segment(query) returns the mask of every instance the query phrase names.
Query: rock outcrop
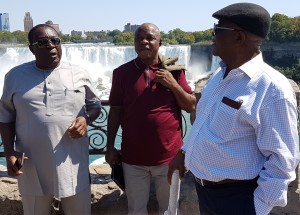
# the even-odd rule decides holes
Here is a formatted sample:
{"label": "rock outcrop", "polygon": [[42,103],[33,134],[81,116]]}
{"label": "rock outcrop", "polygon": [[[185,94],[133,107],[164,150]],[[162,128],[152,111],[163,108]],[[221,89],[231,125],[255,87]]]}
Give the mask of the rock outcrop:
{"label": "rock outcrop", "polygon": [[[127,203],[126,194],[121,190],[118,187],[110,178],[111,169],[109,165],[103,164],[104,165],[90,166],[91,178],[92,183],[91,186],[92,194],[91,192],[92,215],[127,215]],[[0,215],[22,215],[23,211],[22,207],[21,196],[18,190],[17,180],[14,178],[8,177],[4,167],[0,168]],[[196,192],[194,186],[193,176],[188,172],[181,184],[181,191],[179,205],[181,215],[188,215],[199,214],[199,211]],[[158,215],[158,206],[155,195],[154,189],[152,186],[148,208],[149,210],[149,215]],[[51,215],[63,215],[63,211],[61,209],[57,209],[58,201],[54,199],[52,211]]]}

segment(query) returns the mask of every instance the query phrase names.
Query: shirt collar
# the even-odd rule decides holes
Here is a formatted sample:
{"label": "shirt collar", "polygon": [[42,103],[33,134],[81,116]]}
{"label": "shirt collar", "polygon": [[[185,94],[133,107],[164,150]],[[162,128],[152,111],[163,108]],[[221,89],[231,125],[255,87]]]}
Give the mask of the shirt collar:
{"label": "shirt collar", "polygon": [[[258,72],[260,67],[257,65],[262,65],[260,64],[264,63],[261,51],[258,55],[253,58],[242,65],[238,68],[236,68],[236,70],[243,72],[248,76],[251,78]],[[220,63],[219,64],[222,69],[225,69],[223,68],[228,66],[223,62],[225,61],[220,61]]]}
{"label": "shirt collar", "polygon": [[238,68],[246,74],[251,78],[258,72],[259,72],[259,68],[261,68],[261,67],[257,65],[260,65],[264,63],[262,55],[261,51],[259,54],[252,59],[241,66]]}
{"label": "shirt collar", "polygon": [[[147,67],[138,57],[134,59],[134,64],[137,69],[141,70],[145,70]],[[149,66],[151,69],[152,70],[154,71],[159,69],[160,63],[156,63],[158,64],[154,64]]]}
{"label": "shirt collar", "polygon": [[57,67],[52,69],[41,69],[37,67],[35,59],[34,61],[33,59],[32,64],[35,69],[40,71],[51,72],[58,69],[62,66],[62,61],[60,61]]}

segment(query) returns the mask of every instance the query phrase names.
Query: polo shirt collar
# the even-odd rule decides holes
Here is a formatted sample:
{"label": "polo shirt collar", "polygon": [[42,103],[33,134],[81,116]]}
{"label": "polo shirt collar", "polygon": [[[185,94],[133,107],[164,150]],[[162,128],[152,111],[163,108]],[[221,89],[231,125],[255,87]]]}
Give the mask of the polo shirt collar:
{"label": "polo shirt collar", "polygon": [[[137,69],[141,70],[145,70],[147,67],[138,57],[134,59],[134,64]],[[160,66],[160,62],[156,64],[154,64],[149,66],[151,70],[156,70],[160,69],[159,66]]]}

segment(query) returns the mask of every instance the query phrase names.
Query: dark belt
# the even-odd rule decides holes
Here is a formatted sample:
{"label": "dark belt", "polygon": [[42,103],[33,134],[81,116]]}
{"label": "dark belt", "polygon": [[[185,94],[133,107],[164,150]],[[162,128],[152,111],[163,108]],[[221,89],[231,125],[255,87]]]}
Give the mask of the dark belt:
{"label": "dark belt", "polygon": [[205,187],[206,186],[211,187],[216,186],[229,185],[241,184],[246,185],[253,184],[257,182],[258,177],[254,178],[255,179],[245,180],[240,180],[230,179],[226,179],[216,182],[210,181],[203,179],[202,179],[195,177],[196,182],[200,185]]}

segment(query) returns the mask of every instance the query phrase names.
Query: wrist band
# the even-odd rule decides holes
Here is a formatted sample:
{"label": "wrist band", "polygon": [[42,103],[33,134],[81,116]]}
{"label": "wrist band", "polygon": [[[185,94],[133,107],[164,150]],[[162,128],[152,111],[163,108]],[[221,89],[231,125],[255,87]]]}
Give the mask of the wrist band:
{"label": "wrist band", "polygon": [[86,111],[85,113],[85,117],[87,121],[87,124],[90,124],[92,121],[90,116]]}

